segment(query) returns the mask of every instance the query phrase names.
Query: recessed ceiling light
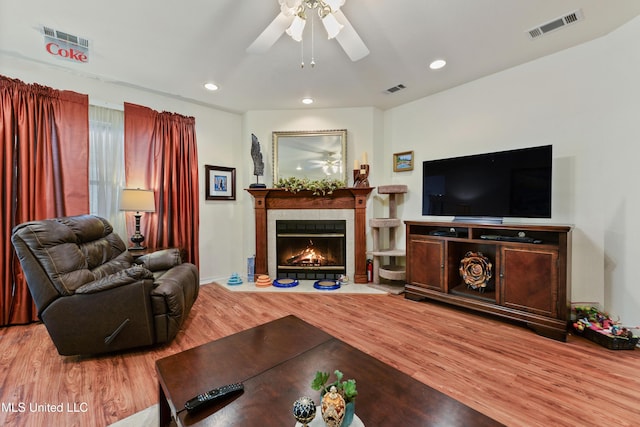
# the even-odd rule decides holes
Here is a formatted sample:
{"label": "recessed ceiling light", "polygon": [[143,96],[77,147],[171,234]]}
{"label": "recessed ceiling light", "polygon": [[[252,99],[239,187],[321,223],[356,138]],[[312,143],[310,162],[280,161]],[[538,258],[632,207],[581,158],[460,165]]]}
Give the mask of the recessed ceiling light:
{"label": "recessed ceiling light", "polygon": [[307,97],[306,97],[302,99],[302,103],[308,105],[313,103],[314,102],[313,98]]}
{"label": "recessed ceiling light", "polygon": [[218,90],[219,87],[216,84],[212,83],[207,83],[203,86],[207,89],[211,91],[215,91]]}
{"label": "recessed ceiling light", "polygon": [[446,61],[442,59],[437,59],[430,63],[429,67],[433,70],[437,70],[442,68],[446,65]]}

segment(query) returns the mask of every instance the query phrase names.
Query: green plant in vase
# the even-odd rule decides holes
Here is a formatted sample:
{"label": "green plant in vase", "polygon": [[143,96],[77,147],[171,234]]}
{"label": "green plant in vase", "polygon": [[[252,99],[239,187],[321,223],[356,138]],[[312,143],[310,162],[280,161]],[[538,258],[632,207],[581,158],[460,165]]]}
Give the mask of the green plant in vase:
{"label": "green plant in vase", "polygon": [[348,379],[343,381],[344,374],[339,370],[335,370],[334,373],[336,380],[328,384],[331,374],[327,372],[318,371],[311,384],[311,388],[320,392],[321,397],[330,390],[331,386],[335,386],[337,391],[344,399],[346,404],[345,415],[341,425],[343,427],[348,427],[351,423],[353,419],[355,411],[355,400],[358,393],[357,391],[355,379]]}

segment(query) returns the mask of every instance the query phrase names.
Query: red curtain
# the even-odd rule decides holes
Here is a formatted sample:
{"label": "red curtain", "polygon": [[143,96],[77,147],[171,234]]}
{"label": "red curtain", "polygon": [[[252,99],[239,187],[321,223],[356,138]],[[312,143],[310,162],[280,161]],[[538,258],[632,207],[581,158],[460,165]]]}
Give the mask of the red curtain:
{"label": "red curtain", "polygon": [[156,208],[156,213],[145,213],[141,220],[141,231],[145,238],[145,245],[152,248],[181,247],[185,252],[187,261],[198,265],[199,257],[199,207],[197,150],[194,118],[166,112],[161,113],[139,105],[125,103],[125,175],[128,188],[154,189]]}
{"label": "red curtain", "polygon": [[26,84],[20,81],[0,76],[0,139],[2,146],[0,153],[0,164],[4,188],[2,199],[0,258],[2,277],[0,301],[0,326],[27,323],[38,319],[36,311],[10,240],[12,228],[25,221],[88,213],[89,209],[88,180],[88,157],[89,143],[88,120],[88,96],[73,92],[57,90],[35,84]]}

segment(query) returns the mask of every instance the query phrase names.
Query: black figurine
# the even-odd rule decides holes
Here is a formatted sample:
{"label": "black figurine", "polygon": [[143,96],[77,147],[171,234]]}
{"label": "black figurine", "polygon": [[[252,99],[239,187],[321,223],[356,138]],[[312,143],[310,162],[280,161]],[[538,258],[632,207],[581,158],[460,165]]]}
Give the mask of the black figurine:
{"label": "black figurine", "polygon": [[253,160],[254,164],[254,174],[256,177],[256,183],[250,185],[250,188],[265,188],[267,185],[259,183],[258,176],[263,176],[264,172],[264,164],[261,153],[260,148],[260,144],[256,136],[252,134],[251,156]]}

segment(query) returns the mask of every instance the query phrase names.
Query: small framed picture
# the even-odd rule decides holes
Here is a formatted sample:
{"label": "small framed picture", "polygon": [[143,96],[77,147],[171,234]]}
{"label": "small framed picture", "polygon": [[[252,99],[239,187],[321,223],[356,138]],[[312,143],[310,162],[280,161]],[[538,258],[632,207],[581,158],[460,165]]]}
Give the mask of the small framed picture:
{"label": "small framed picture", "polygon": [[206,200],[236,200],[235,178],[236,172],[235,168],[205,165],[205,182]]}
{"label": "small framed picture", "polygon": [[408,152],[393,153],[393,168],[394,172],[402,172],[409,171],[413,170],[414,166],[414,151],[406,151]]}

